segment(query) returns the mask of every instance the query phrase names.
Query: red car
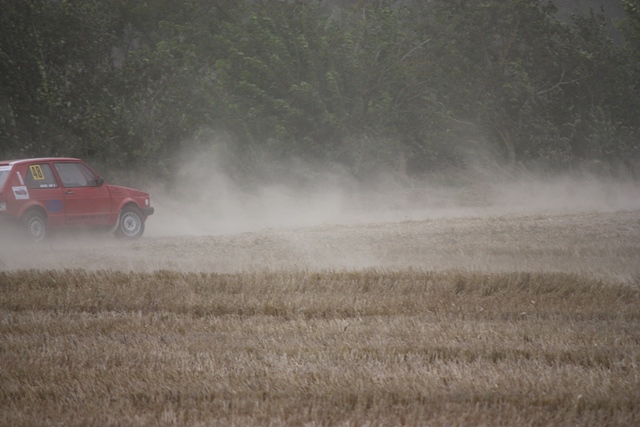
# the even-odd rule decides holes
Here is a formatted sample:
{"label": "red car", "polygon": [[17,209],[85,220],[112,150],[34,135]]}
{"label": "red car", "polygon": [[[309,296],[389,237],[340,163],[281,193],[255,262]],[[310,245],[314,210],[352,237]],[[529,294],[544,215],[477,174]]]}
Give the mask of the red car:
{"label": "red car", "polygon": [[154,208],[150,206],[149,193],[129,188],[105,184],[103,179],[81,160],[72,158],[37,158],[8,161],[0,161],[0,223],[11,221],[18,223],[31,241],[42,241],[47,235],[49,230],[70,227],[102,227],[111,229],[116,236],[131,239],[138,238],[143,234],[147,217],[153,214]]}

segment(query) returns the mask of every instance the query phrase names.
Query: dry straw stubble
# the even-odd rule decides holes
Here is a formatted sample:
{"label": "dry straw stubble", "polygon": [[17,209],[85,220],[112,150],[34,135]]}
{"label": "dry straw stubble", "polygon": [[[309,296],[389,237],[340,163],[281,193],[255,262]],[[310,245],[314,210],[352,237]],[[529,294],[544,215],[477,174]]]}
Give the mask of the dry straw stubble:
{"label": "dry straw stubble", "polygon": [[24,270],[0,273],[0,423],[4,425],[200,425],[549,425],[632,425],[640,423],[640,291],[637,284],[616,284],[560,273],[502,273],[394,271],[261,271],[230,274],[170,272],[138,273],[75,270],[53,271]]}

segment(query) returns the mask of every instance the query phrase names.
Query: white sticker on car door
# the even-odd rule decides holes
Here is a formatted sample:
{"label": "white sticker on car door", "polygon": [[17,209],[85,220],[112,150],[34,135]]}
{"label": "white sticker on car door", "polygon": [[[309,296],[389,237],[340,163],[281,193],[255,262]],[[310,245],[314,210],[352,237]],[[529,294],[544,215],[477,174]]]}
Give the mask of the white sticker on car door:
{"label": "white sticker on car door", "polygon": [[27,200],[30,198],[29,195],[28,190],[26,186],[16,186],[12,187],[14,195],[16,199],[17,200]]}

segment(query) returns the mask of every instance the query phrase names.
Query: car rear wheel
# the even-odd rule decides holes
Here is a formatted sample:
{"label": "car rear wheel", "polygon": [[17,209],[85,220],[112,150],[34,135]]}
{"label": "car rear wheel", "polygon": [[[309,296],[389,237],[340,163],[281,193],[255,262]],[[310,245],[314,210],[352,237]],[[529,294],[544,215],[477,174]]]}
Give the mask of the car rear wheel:
{"label": "car rear wheel", "polygon": [[35,242],[40,242],[45,239],[47,233],[46,216],[40,212],[36,211],[29,211],[23,216],[22,221],[23,229],[28,240]]}
{"label": "car rear wheel", "polygon": [[115,235],[120,238],[131,239],[135,239],[141,237],[144,231],[145,226],[142,214],[138,208],[132,206],[128,206],[123,208],[120,214],[117,226],[115,231]]}

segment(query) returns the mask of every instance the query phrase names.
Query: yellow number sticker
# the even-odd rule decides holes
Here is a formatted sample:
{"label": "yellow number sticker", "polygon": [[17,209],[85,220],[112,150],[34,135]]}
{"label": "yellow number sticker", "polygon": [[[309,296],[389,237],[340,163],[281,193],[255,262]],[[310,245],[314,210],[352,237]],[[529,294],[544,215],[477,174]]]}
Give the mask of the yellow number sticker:
{"label": "yellow number sticker", "polygon": [[43,180],[46,178],[45,177],[40,166],[41,165],[30,165],[30,170],[34,180]]}

